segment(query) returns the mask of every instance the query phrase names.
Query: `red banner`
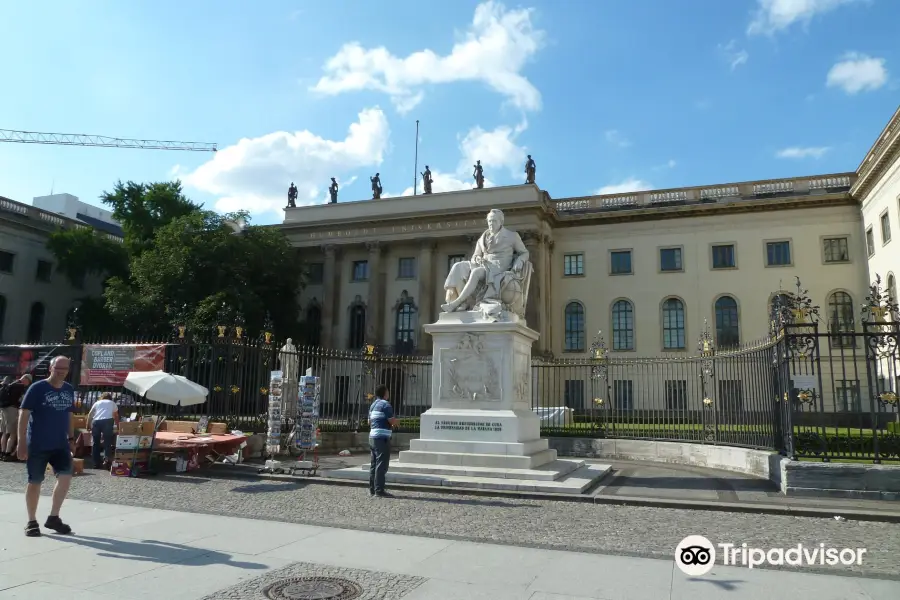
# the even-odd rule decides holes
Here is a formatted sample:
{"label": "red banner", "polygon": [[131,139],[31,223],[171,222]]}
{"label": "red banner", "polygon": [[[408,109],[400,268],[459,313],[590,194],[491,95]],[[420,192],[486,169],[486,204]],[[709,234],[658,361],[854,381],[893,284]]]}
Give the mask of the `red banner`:
{"label": "red banner", "polygon": [[145,371],[164,370],[165,358],[165,345],[161,344],[152,345],[84,345],[81,368],[80,385],[111,386],[122,386],[129,372],[136,371]]}

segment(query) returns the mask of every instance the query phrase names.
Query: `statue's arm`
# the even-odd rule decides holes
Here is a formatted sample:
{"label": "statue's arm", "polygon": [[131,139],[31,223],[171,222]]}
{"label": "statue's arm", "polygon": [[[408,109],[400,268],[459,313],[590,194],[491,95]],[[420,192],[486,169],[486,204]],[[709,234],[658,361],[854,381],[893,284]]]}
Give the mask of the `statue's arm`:
{"label": "statue's arm", "polygon": [[480,263],[482,258],[484,254],[483,244],[482,242],[483,236],[477,240],[473,253],[472,257],[471,262],[476,263]]}

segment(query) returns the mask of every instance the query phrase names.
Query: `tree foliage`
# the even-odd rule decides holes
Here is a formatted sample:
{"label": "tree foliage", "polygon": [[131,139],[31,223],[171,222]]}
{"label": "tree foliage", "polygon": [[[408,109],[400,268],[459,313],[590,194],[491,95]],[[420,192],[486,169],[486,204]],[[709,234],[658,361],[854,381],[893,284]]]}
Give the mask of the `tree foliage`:
{"label": "tree foliage", "polygon": [[215,324],[231,325],[239,313],[248,332],[260,331],[268,312],[278,331],[290,336],[298,327],[297,298],[303,284],[303,271],[297,263],[297,254],[283,234],[277,228],[250,226],[237,235],[225,220],[250,219],[246,213],[223,215],[203,210],[184,196],[179,182],[142,184],[117,182],[112,192],[102,194],[103,202],[111,207],[125,234],[124,245],[84,228],[63,231],[53,235],[47,245],[56,257],[60,269],[74,278],[90,273],[99,273],[106,277],[103,299],[84,300],[79,314],[86,336],[118,334],[124,336],[167,336],[178,321],[187,324],[193,331],[210,332]]}

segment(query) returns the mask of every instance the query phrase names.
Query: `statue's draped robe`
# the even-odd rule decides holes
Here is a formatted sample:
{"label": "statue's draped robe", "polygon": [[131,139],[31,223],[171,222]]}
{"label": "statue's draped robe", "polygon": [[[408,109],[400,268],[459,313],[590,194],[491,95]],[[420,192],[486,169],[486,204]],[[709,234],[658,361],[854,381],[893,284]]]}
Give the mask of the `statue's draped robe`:
{"label": "statue's draped robe", "polygon": [[[472,307],[480,302],[487,301],[501,302],[501,294],[505,287],[514,281],[519,282],[523,294],[527,292],[527,281],[530,275],[529,253],[517,232],[501,227],[496,234],[491,234],[490,230],[485,231],[478,240],[471,260],[459,262],[452,267],[444,285],[445,290],[453,289],[460,293],[474,269],[481,265],[485,269],[485,280],[465,302],[468,307]],[[520,260],[524,266],[519,274],[512,271],[515,260]],[[475,260],[481,256],[481,264]],[[526,301],[522,297],[522,306]]]}

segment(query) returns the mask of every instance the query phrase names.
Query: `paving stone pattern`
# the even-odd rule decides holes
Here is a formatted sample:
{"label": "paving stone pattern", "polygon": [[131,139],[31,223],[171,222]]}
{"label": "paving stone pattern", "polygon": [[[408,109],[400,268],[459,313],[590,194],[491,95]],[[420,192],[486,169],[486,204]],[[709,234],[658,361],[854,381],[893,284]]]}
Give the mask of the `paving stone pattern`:
{"label": "paving stone pattern", "polygon": [[[766,549],[824,544],[828,547],[868,549],[863,566],[821,567],[827,572],[846,571],[899,578],[896,556],[900,556],[900,524],[827,519],[614,505],[480,497],[397,490],[395,499],[370,499],[365,488],[313,483],[239,480],[175,474],[133,479],[112,477],[99,470],[74,478],[70,497],[100,502],[393,533],[577,551],[672,559],[675,546],[687,535],[704,535],[715,543],[746,543],[751,547]],[[23,464],[0,464],[0,490],[22,491],[25,479]],[[43,499],[39,514],[47,512],[49,499]],[[52,477],[45,483],[44,492],[50,494]]]}
{"label": "paving stone pattern", "polygon": [[[330,600],[330,595],[292,595],[290,589],[285,590],[283,594],[273,594],[269,597],[263,592],[272,585],[282,581],[297,578],[333,578],[348,580],[357,586],[361,593],[334,596],[334,600],[399,600],[423,583],[425,579],[420,577],[356,569],[344,568],[300,562],[269,572],[264,575],[219,591],[200,600],[271,600],[271,597],[286,600],[304,600],[308,598]],[[275,588],[284,590],[283,585]]]}

